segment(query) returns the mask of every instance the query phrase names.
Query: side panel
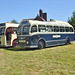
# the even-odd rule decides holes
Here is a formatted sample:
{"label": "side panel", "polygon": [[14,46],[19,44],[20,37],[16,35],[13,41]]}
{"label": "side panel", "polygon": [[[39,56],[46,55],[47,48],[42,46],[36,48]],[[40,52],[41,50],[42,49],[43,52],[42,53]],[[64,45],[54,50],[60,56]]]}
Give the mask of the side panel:
{"label": "side panel", "polygon": [[[39,34],[37,35],[35,35],[31,36],[30,41],[31,41],[31,45],[38,45],[38,41],[41,39],[45,40],[46,46],[50,46],[57,45],[65,44],[67,36],[70,40],[70,41],[74,41],[74,34]],[[40,36],[38,39],[38,35]],[[33,43],[32,44],[32,42],[33,42]]]}
{"label": "side panel", "polygon": [[13,40],[16,39],[17,39],[17,34],[11,34],[11,45],[12,47]]}
{"label": "side panel", "polygon": [[0,46],[4,46],[5,44],[5,36],[3,35],[1,36],[0,37]]}
{"label": "side panel", "polygon": [[[74,41],[74,34],[59,34],[61,33],[57,34],[53,33],[55,34],[36,34],[28,36],[27,35],[25,36],[18,36],[18,46],[23,47],[28,47],[26,48],[32,47],[33,48],[38,47],[38,41],[42,39],[45,41],[46,47],[51,46],[65,44],[66,43],[66,39],[67,37],[71,40],[69,41]],[[38,35],[39,35],[39,36],[38,37]]]}

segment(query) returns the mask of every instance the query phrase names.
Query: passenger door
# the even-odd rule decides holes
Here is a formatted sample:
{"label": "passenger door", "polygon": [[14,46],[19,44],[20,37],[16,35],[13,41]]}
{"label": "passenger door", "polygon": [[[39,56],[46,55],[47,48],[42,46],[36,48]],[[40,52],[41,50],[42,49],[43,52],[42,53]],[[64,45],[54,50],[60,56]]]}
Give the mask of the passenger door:
{"label": "passenger door", "polygon": [[11,27],[9,27],[8,29],[7,27],[6,34],[6,43],[7,45],[11,45]]}

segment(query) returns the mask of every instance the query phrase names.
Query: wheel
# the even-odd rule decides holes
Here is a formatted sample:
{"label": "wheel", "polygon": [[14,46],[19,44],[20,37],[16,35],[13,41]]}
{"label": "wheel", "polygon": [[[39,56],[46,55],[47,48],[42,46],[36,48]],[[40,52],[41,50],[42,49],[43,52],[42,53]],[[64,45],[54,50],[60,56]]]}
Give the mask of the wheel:
{"label": "wheel", "polygon": [[38,47],[39,49],[43,49],[44,47],[44,42],[43,41],[39,41],[38,43]]}
{"label": "wheel", "polygon": [[66,40],[66,44],[65,42],[66,45],[71,44],[70,41],[70,39],[68,37]]}
{"label": "wheel", "polygon": [[17,45],[17,40],[14,40],[13,43],[13,47],[16,47]]}

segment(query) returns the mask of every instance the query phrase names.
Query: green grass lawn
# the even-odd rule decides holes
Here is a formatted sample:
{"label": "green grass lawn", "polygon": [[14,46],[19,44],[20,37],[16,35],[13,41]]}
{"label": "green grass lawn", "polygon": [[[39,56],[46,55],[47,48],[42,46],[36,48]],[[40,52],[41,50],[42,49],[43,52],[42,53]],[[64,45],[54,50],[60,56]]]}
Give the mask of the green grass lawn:
{"label": "green grass lawn", "polygon": [[35,50],[36,49],[27,50],[29,49],[19,48],[0,48],[0,75],[75,75],[75,42],[71,43],[73,44],[67,45],[66,45],[54,47],[42,49],[41,50],[37,49]]}

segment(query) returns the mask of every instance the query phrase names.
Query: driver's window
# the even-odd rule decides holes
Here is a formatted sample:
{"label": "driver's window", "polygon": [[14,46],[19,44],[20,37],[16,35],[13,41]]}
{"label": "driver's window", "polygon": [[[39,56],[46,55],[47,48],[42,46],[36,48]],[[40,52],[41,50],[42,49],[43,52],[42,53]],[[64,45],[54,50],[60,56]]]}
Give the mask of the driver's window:
{"label": "driver's window", "polygon": [[31,33],[36,32],[37,32],[37,26],[35,25],[34,24],[31,28]]}

